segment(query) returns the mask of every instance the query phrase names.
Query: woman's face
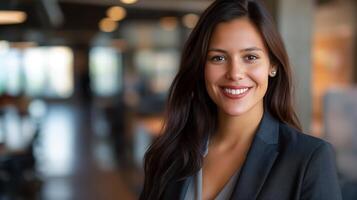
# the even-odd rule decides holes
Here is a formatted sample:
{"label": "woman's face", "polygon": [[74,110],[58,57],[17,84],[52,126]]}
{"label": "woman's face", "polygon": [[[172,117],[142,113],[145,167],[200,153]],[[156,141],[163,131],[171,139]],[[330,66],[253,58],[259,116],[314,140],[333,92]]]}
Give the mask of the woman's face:
{"label": "woman's face", "polygon": [[238,116],[244,114],[253,109],[263,109],[263,98],[267,90],[269,72],[273,70],[269,58],[268,51],[259,32],[253,24],[246,18],[239,18],[228,22],[223,22],[217,25],[211,37],[205,68],[205,83],[208,94],[218,107],[219,111],[232,116]]}

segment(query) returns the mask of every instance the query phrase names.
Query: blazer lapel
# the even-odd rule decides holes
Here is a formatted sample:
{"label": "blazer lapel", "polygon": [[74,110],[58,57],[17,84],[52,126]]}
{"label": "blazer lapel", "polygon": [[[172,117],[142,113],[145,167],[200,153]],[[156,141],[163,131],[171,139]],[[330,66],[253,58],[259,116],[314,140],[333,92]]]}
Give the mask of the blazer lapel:
{"label": "blazer lapel", "polygon": [[256,199],[261,189],[278,154],[279,123],[267,112],[265,112],[255,137],[249,151],[245,162],[241,170],[240,175],[232,194],[231,199],[234,200],[252,200]]}

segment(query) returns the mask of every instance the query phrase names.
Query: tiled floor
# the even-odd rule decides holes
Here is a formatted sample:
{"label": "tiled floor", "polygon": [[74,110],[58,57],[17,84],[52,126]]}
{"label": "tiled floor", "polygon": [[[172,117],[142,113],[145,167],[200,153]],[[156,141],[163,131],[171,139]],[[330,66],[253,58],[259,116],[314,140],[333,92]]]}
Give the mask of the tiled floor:
{"label": "tiled floor", "polygon": [[38,148],[35,150],[38,158],[38,168],[43,178],[43,182],[41,194],[43,200],[109,200],[127,200],[136,199],[137,195],[132,191],[123,177],[128,175],[117,169],[118,164],[115,158],[109,140],[105,134],[95,134],[93,126],[96,122],[91,121],[91,116],[88,108],[71,105],[61,104],[53,104],[48,107],[47,115],[43,123]]}

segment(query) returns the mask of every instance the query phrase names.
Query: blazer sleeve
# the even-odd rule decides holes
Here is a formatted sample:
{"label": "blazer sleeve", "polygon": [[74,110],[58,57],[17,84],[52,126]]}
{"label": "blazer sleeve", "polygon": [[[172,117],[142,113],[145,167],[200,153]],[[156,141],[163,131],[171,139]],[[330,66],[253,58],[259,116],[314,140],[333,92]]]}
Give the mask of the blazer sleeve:
{"label": "blazer sleeve", "polygon": [[324,142],[316,148],[309,160],[305,174],[303,183],[302,188],[301,199],[304,200],[342,200],[342,199],[337,173],[335,161],[335,154],[331,145],[328,142]]}

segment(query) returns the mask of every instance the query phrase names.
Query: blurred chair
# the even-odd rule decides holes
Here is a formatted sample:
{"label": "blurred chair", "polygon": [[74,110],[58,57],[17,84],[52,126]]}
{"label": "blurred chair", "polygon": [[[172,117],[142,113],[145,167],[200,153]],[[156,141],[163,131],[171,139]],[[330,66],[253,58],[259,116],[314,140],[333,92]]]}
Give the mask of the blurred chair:
{"label": "blurred chair", "polygon": [[357,88],[351,88],[349,89],[337,89],[328,91],[324,99],[324,123],[325,139],[329,141],[334,146],[336,153],[337,166],[340,178],[342,191],[344,200],[357,200]]}
{"label": "blurred chair", "polygon": [[[6,143],[6,138],[8,134],[11,134],[8,129],[3,128],[3,132],[5,140],[4,140],[3,144],[0,144],[0,199],[22,199],[19,197],[24,197],[27,199],[36,199],[39,194],[39,189],[41,185],[41,182],[37,175],[35,167],[36,165],[36,161],[34,153],[34,148],[37,142],[40,130],[37,128],[33,134],[30,140],[26,142],[23,149],[18,149],[14,150],[8,147]],[[2,110],[0,117],[1,121],[2,121],[4,114],[7,110]],[[20,114],[27,115],[26,113],[22,113]]]}

